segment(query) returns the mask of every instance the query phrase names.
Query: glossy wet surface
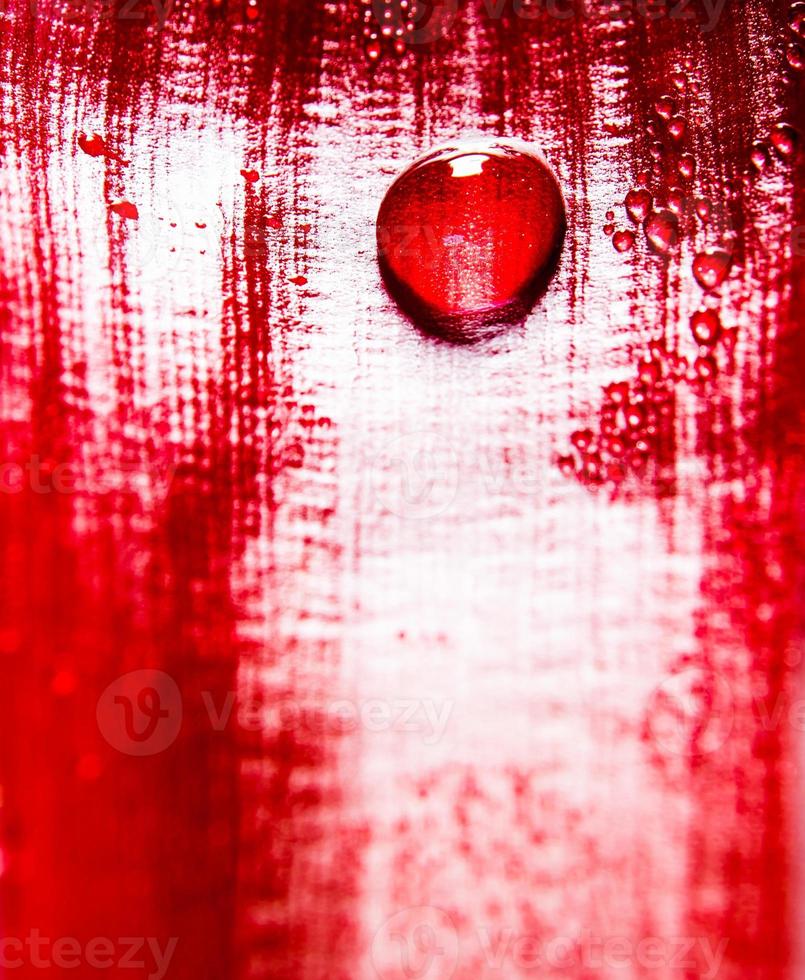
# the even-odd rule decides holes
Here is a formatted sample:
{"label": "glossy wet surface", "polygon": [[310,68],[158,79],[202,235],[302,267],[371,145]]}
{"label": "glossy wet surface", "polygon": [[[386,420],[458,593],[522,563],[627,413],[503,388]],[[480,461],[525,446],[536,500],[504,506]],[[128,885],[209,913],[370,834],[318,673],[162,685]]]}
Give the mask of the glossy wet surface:
{"label": "glossy wet surface", "polygon": [[[42,976],[42,963],[80,975],[385,980],[540,976],[794,980],[802,976],[802,587],[802,154],[802,76],[796,8],[753,0],[727,5],[711,31],[705,3],[694,18],[586,15],[492,16],[485,4],[443,5],[409,51],[372,28],[384,4],[219,4],[153,8],[8,4],[0,17],[3,613],[0,622],[2,922],[8,975]],[[418,154],[469,129],[538,142],[566,193],[569,230],[555,278],[524,324],[472,348],[448,345],[416,332],[383,287],[376,261],[375,214],[391,179]]]}

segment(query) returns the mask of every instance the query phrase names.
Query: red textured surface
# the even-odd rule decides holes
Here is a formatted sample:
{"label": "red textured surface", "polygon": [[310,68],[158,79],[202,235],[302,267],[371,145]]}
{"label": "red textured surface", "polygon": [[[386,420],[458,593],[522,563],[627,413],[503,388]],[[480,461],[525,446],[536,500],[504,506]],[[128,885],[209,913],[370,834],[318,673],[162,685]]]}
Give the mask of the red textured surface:
{"label": "red textured surface", "polygon": [[[2,319],[2,616],[0,630],[2,924],[14,976],[42,976],[27,938],[75,939],[82,978],[101,938],[108,976],[155,976],[150,946],[127,967],[123,936],[176,944],[165,976],[382,980],[541,976],[798,980],[803,974],[802,734],[803,158],[786,148],[784,123],[802,133],[802,53],[786,2],[729,2],[708,31],[713,4],[687,4],[695,19],[594,12],[579,2],[573,16],[489,15],[489,5],[442,3],[430,39],[396,55],[392,41],[363,34],[376,9],[353,3],[212,4],[130,9],[9,1],[0,15],[0,307]],[[468,131],[526,139],[540,145],[567,197],[568,232],[556,276],[524,324],[480,345],[457,347],[418,334],[383,289],[375,257],[375,213],[392,177],[420,153]],[[662,255],[620,202],[642,185],[678,228]],[[717,247],[729,252],[730,274],[709,294],[695,280],[695,257]],[[699,309],[717,310],[721,331],[700,350],[690,320]]]}

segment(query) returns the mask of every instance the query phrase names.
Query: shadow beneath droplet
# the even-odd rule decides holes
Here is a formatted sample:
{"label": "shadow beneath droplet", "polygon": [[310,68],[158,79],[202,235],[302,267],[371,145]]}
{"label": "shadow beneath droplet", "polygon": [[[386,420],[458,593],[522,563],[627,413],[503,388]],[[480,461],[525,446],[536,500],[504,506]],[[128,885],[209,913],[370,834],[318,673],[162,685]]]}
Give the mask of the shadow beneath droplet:
{"label": "shadow beneath droplet", "polygon": [[422,334],[455,345],[473,345],[491,339],[511,330],[523,326],[534,305],[544,294],[558,267],[567,227],[563,225],[550,257],[538,276],[533,280],[515,297],[505,304],[461,314],[449,314],[437,313],[420,299],[412,290],[395,275],[385,260],[382,249],[378,248],[377,257],[383,283],[387,291],[405,315]]}

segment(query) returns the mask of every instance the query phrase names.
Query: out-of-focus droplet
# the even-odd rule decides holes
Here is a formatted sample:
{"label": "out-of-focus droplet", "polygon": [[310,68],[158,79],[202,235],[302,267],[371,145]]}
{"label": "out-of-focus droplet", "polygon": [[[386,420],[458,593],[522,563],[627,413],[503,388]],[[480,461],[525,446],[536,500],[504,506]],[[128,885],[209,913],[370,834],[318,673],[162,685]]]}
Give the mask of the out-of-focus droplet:
{"label": "out-of-focus droplet", "polygon": [[659,254],[666,254],[677,244],[679,236],[678,218],[670,210],[660,210],[649,216],[644,225],[645,235],[652,248]]}
{"label": "out-of-focus droplet", "polygon": [[785,159],[793,155],[795,151],[797,143],[797,134],[795,129],[791,126],[785,123],[779,123],[773,129],[770,136],[771,143],[774,149],[779,156]]}
{"label": "out-of-focus droplet", "polygon": [[575,430],[571,436],[571,442],[574,447],[580,451],[586,451],[593,442],[594,434],[591,429]]}
{"label": "out-of-focus droplet", "polygon": [[375,62],[379,60],[382,51],[380,42],[376,39],[372,39],[366,44],[365,49],[366,56],[370,62]]}
{"label": "out-of-focus droplet", "polygon": [[800,2],[792,6],[789,17],[789,25],[792,31],[800,36],[805,36],[805,7]]}
{"label": "out-of-focus droplet", "polygon": [[629,230],[622,230],[615,233],[612,240],[615,248],[618,252],[623,253],[632,249],[635,243],[635,236],[633,232]]}
{"label": "out-of-focus droplet", "polygon": [[710,347],[714,345],[718,340],[721,333],[721,320],[716,310],[704,309],[693,314],[690,323],[693,336],[699,345]]}
{"label": "out-of-focus droplet", "polygon": [[788,46],[786,52],[787,61],[792,68],[796,70],[802,70],[805,66],[805,50],[799,43],[793,43]]}
{"label": "out-of-focus droplet", "polygon": [[769,164],[770,160],[768,151],[764,143],[758,142],[753,145],[750,155],[750,159],[753,166],[758,172],[764,171]]}
{"label": "out-of-focus droplet", "polygon": [[632,220],[636,223],[640,223],[644,221],[651,210],[652,204],[652,195],[646,188],[642,187],[631,189],[627,194],[625,200],[625,205],[627,212]]}
{"label": "out-of-focus droplet", "polygon": [[709,201],[705,199],[698,199],[695,204],[695,211],[699,218],[704,222],[709,220],[711,213],[711,205]]}
{"label": "out-of-focus droplet", "polygon": [[559,185],[545,161],[531,148],[519,141],[492,139],[473,139],[434,150],[411,165],[395,180],[382,201],[377,220],[378,257],[386,284],[401,306],[422,326],[458,341],[470,341],[493,332],[490,328],[522,319],[551,275],[565,234],[565,209]]}
{"label": "out-of-focus droplet", "polygon": [[693,274],[700,286],[707,290],[715,289],[724,281],[731,267],[731,254],[723,249],[708,249],[696,255],[693,261]]}
{"label": "out-of-focus droplet", "polygon": [[576,465],[574,457],[570,455],[563,455],[558,458],[557,463],[560,470],[565,476],[572,476],[576,470]]}
{"label": "out-of-focus droplet", "polygon": [[690,154],[683,154],[680,158],[678,166],[678,171],[681,177],[686,180],[692,179],[695,173],[695,162],[694,157]]}
{"label": "out-of-focus droplet", "polygon": [[673,86],[680,92],[685,92],[687,87],[687,81],[684,75],[680,71],[672,74],[671,78]]}
{"label": "out-of-focus droplet", "polygon": [[649,358],[640,361],[638,368],[638,376],[641,382],[648,386],[656,385],[660,379],[662,370],[660,363],[656,360]]}
{"label": "out-of-focus droplet", "polygon": [[687,130],[687,123],[684,117],[680,116],[675,116],[670,119],[668,123],[668,131],[670,136],[677,141],[683,139]]}
{"label": "out-of-focus droplet", "polygon": [[678,187],[670,187],[668,191],[666,200],[669,209],[678,216],[682,216],[685,210],[686,197],[684,191]]}
{"label": "out-of-focus droplet", "polygon": [[712,380],[717,374],[717,367],[716,362],[712,355],[709,354],[697,357],[693,365],[693,370],[698,378],[703,381]]}
{"label": "out-of-focus droplet", "polygon": [[670,96],[665,95],[659,98],[655,104],[655,110],[659,116],[665,120],[670,119],[675,110],[676,104],[674,99]]}

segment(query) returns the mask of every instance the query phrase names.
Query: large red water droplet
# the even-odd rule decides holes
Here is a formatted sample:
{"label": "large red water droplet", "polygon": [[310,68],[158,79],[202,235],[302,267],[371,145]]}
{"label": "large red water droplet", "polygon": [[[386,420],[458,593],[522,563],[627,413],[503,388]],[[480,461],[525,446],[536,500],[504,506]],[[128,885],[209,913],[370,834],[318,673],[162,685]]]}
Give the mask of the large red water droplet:
{"label": "large red water droplet", "polygon": [[729,271],[731,264],[731,257],[729,253],[721,249],[710,249],[697,254],[693,262],[693,274],[699,284],[706,290],[713,290],[722,283]]}
{"label": "large red water droplet", "polygon": [[653,249],[660,254],[666,254],[677,244],[679,236],[679,229],[677,217],[674,213],[668,210],[661,210],[652,214],[646,221],[644,227],[646,237]]}
{"label": "large red water droplet", "polygon": [[544,160],[524,143],[499,139],[480,139],[435,149],[414,163],[397,178],[384,197],[377,219],[378,256],[385,282],[404,310],[422,327],[459,341],[470,341],[494,332],[494,328],[523,318],[552,273],[565,231],[565,209],[558,183]]}
{"label": "large red water droplet", "polygon": [[637,223],[644,221],[650,212],[653,203],[651,193],[645,188],[639,187],[631,190],[627,193],[625,200],[625,206],[630,217]]}

